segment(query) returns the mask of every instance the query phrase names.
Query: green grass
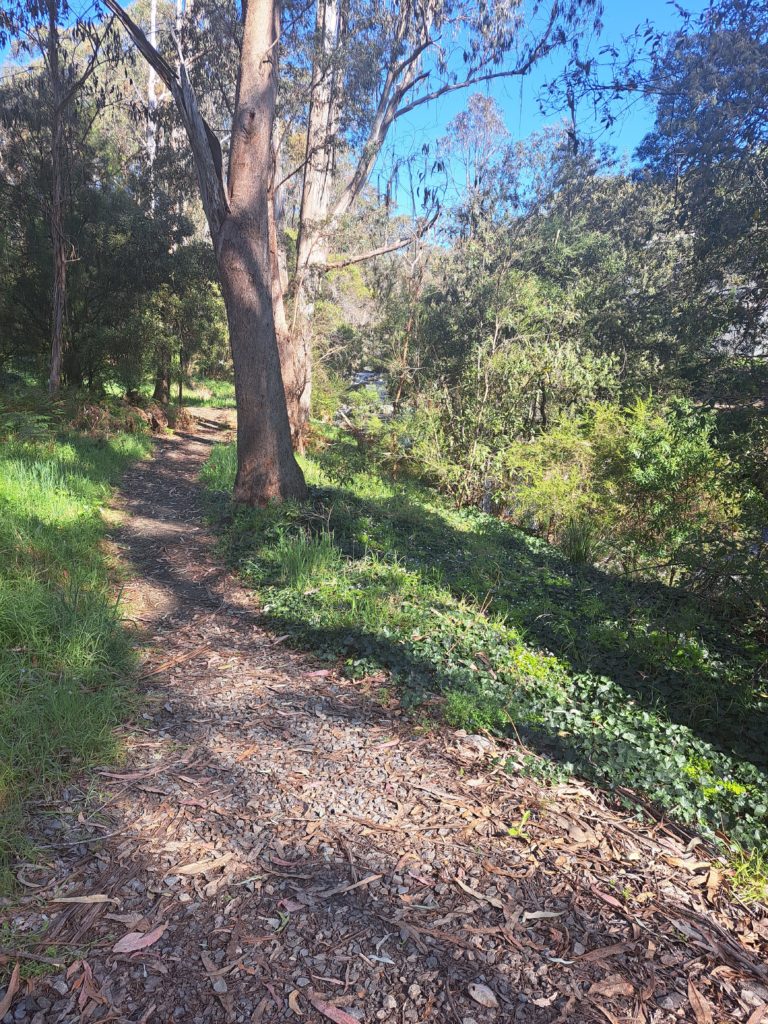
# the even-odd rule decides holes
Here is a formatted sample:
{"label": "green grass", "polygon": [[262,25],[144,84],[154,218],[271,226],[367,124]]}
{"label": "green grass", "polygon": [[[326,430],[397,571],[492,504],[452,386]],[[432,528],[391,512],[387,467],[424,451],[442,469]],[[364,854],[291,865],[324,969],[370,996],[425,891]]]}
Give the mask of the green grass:
{"label": "green grass", "polygon": [[[184,407],[194,407],[235,408],[235,396],[234,385],[233,381],[208,378],[199,378],[184,386],[182,403]],[[154,389],[154,380],[147,379],[138,390],[143,400],[151,401]],[[122,388],[115,383],[111,382],[105,385],[105,392],[109,398],[122,398],[124,393]],[[174,380],[171,388],[170,405],[177,403],[178,385]]]}
{"label": "green grass", "polygon": [[98,440],[67,428],[63,406],[40,401],[39,412],[29,411],[29,395],[25,404],[0,407],[0,886],[9,884],[11,860],[24,848],[24,807],[33,799],[46,798],[72,772],[87,764],[102,761],[115,753],[111,729],[125,712],[126,692],[121,684],[131,667],[131,650],[116,607],[104,545],[105,524],[99,511],[126,466],[147,453],[150,441],[144,435],[121,433]]}
{"label": "green grass", "polygon": [[235,396],[234,383],[230,381],[211,379],[201,379],[196,381],[192,387],[184,390],[183,402],[184,406],[193,407],[235,408]]}
{"label": "green grass", "polygon": [[228,557],[260,595],[265,617],[278,629],[330,660],[341,659],[351,675],[361,676],[387,670],[405,706],[427,705],[456,726],[521,737],[537,755],[535,773],[556,778],[570,770],[606,788],[627,787],[681,822],[712,836],[721,831],[748,850],[768,849],[768,701],[758,682],[762,655],[680,590],[613,577],[587,566],[577,566],[553,548],[475,510],[455,510],[432,490],[408,481],[396,481],[369,465],[346,437],[335,435],[332,443],[303,461],[313,498],[303,507],[291,504],[260,511],[231,507],[227,495],[235,473],[234,448],[216,448],[204,472]]}
{"label": "green grass", "polygon": [[737,849],[731,859],[731,866],[733,873],[732,883],[734,892],[745,902],[750,904],[759,903],[768,903],[768,858],[759,851],[746,852]]}

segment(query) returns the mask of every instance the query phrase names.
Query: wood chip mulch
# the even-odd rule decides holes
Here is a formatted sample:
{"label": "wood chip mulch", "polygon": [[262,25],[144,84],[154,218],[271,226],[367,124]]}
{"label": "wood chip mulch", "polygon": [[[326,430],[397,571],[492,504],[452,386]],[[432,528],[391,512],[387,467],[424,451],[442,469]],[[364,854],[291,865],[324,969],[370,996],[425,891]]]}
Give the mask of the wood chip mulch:
{"label": "wood chip mulch", "polygon": [[732,898],[722,872],[703,847],[661,822],[640,823],[579,782],[549,788],[502,771],[493,741],[438,730],[422,735],[392,699],[382,705],[379,680],[352,682],[263,629],[252,596],[223,570],[203,522],[197,473],[218,433],[213,422],[157,443],[155,458],[128,472],[118,504],[123,517],[114,542],[134,573],[123,599],[144,653],[141,706],[135,724],[123,730],[128,760],[118,768],[89,773],[34,821],[40,860],[17,869],[23,896],[0,906],[0,964],[23,966],[1,1004],[0,1020],[14,1024],[266,1022],[453,1022],[457,1024],[675,1021],[768,1023],[768,913]]}

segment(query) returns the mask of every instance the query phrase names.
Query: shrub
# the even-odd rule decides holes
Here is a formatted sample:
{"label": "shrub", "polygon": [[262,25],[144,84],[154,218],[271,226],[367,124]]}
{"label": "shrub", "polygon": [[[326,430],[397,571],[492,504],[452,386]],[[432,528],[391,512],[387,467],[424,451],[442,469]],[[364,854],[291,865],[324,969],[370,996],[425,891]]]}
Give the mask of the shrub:
{"label": "shrub", "polygon": [[563,417],[553,428],[527,444],[512,445],[502,456],[511,498],[511,514],[516,521],[575,553],[576,560],[599,554],[624,570],[664,570],[672,578],[681,571],[691,575],[706,559],[743,538],[747,491],[734,484],[731,460],[717,444],[714,418],[681,401],[662,403],[649,399],[624,408],[608,403],[594,404],[582,418]]}

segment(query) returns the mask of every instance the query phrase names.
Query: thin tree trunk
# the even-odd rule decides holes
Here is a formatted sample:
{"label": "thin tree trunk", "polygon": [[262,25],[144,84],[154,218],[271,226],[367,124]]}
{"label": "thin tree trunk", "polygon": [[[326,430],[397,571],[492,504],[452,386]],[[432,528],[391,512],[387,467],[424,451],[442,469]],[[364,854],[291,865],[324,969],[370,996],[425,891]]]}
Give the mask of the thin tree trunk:
{"label": "thin tree trunk", "polygon": [[165,343],[157,354],[155,378],[155,384],[153,394],[154,401],[163,404],[167,404],[170,399],[171,380],[170,351]]}
{"label": "thin tree trunk", "polygon": [[53,271],[50,374],[48,384],[49,392],[53,394],[60,389],[64,349],[64,327],[66,304],[66,246],[64,232],[64,136],[62,90],[58,27],[58,5],[56,0],[48,0],[48,27],[47,54],[51,85],[52,107],[51,169],[52,173],[50,226],[53,250]]}
{"label": "thin tree trunk", "polygon": [[303,450],[300,411],[300,401],[304,386],[304,382],[300,362],[296,359],[297,349],[292,340],[285,309],[283,283],[281,269],[274,198],[271,194],[269,202],[269,236],[272,295],[276,335],[282,376],[293,446],[295,450]]}
{"label": "thin tree trunk", "polygon": [[[157,74],[154,68],[149,65],[147,98],[148,108],[146,145],[150,184],[150,210],[154,214],[156,201],[155,190],[155,166],[157,151]],[[157,0],[151,0],[150,13],[150,32],[149,41],[154,48],[157,44]]]}
{"label": "thin tree trunk", "polygon": [[297,411],[299,440],[303,437],[309,421],[312,379],[311,319],[320,284],[320,277],[328,261],[327,225],[339,106],[338,77],[334,59],[340,32],[340,0],[317,0],[316,30],[318,37],[318,47],[313,66],[304,174],[297,245],[296,287],[295,291],[296,313],[294,321],[293,340],[297,382],[301,384]]}

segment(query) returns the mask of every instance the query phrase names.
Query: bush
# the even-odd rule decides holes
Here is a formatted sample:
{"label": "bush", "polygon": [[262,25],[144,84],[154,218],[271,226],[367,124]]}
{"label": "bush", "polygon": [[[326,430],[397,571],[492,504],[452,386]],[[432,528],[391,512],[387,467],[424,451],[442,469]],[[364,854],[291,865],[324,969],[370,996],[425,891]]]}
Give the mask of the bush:
{"label": "bush", "polygon": [[[287,634],[322,658],[341,662],[352,677],[389,675],[405,706],[425,705],[459,727],[522,737],[527,747],[550,759],[552,777],[569,766],[600,785],[627,787],[669,811],[670,815],[711,835],[720,830],[749,849],[768,849],[766,700],[755,680],[762,654],[728,629],[728,623],[679,590],[572,565],[558,549],[472,508],[459,510],[425,486],[380,472],[348,436],[328,430],[323,448],[302,459],[312,496],[306,505],[287,503],[258,511],[224,503],[221,524],[225,549],[246,580],[258,589],[263,616],[273,630]],[[220,492],[232,485],[235,447],[215,449],[205,474],[210,488]],[[573,549],[584,554],[592,539],[588,529],[573,522]]]}
{"label": "bush", "polygon": [[680,400],[664,404],[649,398],[626,408],[604,403],[593,405],[582,418],[566,418],[530,443],[511,446],[503,457],[512,497],[511,514],[517,522],[562,545],[573,547],[576,523],[582,534],[588,522],[593,550],[625,571],[647,570],[693,574],[705,560],[746,541],[745,513],[751,502],[749,490],[736,484],[731,460],[718,444],[713,417]]}

